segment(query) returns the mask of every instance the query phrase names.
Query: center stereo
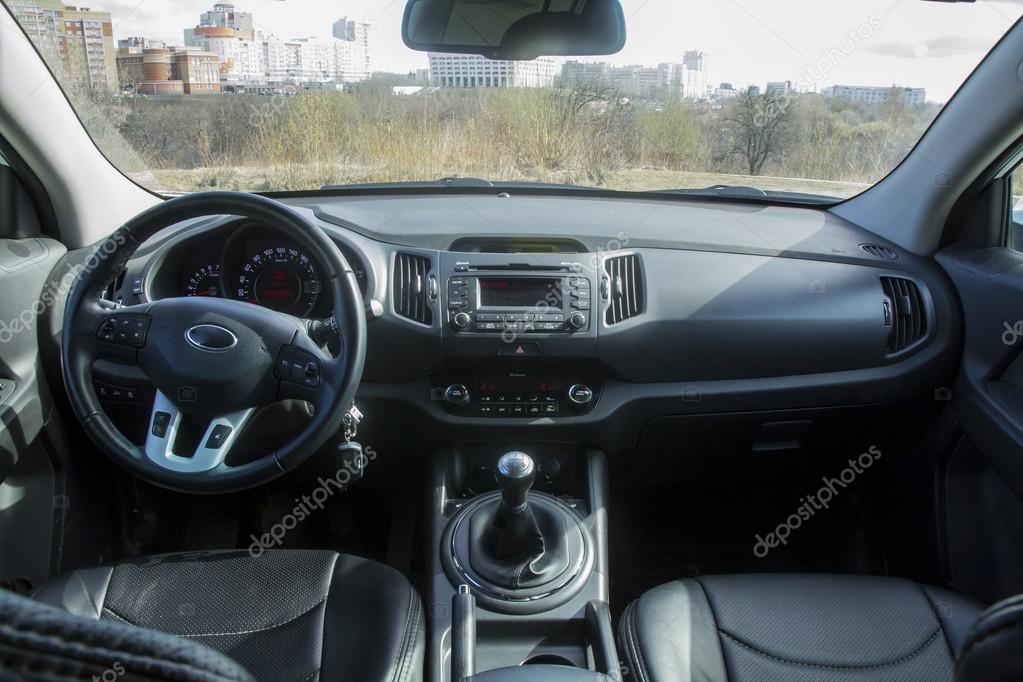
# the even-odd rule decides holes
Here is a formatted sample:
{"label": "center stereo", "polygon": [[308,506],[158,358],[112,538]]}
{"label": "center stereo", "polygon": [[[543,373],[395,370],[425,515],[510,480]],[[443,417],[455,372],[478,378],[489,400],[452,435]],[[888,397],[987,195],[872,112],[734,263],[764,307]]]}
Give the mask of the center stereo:
{"label": "center stereo", "polygon": [[542,333],[546,334],[582,332],[589,329],[592,303],[590,280],[584,276],[543,274],[526,271],[511,271],[506,274],[454,274],[448,278],[446,285],[448,317],[449,325],[458,332],[475,333],[498,333],[509,331],[520,333]]}

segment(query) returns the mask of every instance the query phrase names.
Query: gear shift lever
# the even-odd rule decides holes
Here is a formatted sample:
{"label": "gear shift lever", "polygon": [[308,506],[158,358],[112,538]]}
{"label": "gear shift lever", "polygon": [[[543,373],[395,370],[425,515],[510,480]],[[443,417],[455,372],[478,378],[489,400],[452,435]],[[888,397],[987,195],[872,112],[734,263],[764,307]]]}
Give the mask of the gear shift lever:
{"label": "gear shift lever", "polygon": [[568,568],[569,560],[567,546],[568,522],[573,520],[538,493],[530,497],[529,492],[536,477],[536,465],[529,455],[520,451],[512,451],[504,454],[497,463],[495,478],[501,493],[500,501],[494,500],[472,518],[470,531],[472,542],[470,562],[483,578],[495,584],[514,589],[529,588],[549,583]]}
{"label": "gear shift lever", "polygon": [[495,477],[501,490],[503,505],[507,511],[514,512],[521,511],[528,503],[528,493],[535,480],[535,465],[533,459],[526,453],[519,451],[512,451],[503,455],[499,460]]}

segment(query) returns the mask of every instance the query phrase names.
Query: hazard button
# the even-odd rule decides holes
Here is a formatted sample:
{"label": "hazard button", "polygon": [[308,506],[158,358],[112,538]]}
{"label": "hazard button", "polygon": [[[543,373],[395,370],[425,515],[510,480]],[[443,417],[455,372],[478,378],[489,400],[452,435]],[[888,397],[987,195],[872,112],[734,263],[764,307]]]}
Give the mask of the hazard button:
{"label": "hazard button", "polygon": [[539,343],[533,342],[514,342],[510,343],[504,343],[500,348],[498,354],[502,356],[516,356],[520,357],[535,356],[540,356],[542,353]]}

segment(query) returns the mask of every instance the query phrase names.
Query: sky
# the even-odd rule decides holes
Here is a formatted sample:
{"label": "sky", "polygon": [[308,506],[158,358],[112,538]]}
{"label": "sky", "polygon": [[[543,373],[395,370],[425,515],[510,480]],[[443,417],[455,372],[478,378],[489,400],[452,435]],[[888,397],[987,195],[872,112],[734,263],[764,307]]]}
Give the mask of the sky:
{"label": "sky", "polygon": [[[622,53],[600,59],[614,63],[654,65],[661,62],[680,62],[686,49],[707,52],[710,83],[729,82],[737,86],[790,80],[803,90],[819,90],[833,84],[925,87],[929,101],[946,102],[988,51],[1023,13],[1023,0],[979,0],[973,3],[933,2],[919,0],[621,0],[627,20],[628,40]],[[372,69],[401,72],[427,67],[427,55],[409,50],[401,42],[400,27],[405,0],[234,0],[238,10],[252,12],[258,28],[284,38],[330,35],[332,23],[341,17],[371,22]],[[200,13],[211,8],[215,0],[84,0],[91,8],[111,11],[116,39],[138,34],[181,45],[183,29],[197,25]]]}

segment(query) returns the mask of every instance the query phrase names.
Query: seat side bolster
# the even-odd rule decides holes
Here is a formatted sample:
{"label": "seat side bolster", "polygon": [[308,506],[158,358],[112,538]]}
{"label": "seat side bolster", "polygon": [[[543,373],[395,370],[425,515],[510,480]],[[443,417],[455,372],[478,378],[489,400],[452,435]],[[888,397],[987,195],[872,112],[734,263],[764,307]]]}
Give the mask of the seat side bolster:
{"label": "seat side bolster", "polygon": [[968,634],[956,664],[956,682],[995,682],[1003,680],[1019,680],[1023,674],[1023,595],[1016,595],[995,604],[982,613]]}
{"label": "seat side bolster", "polygon": [[640,682],[666,682],[670,681],[715,682],[727,680],[725,666],[713,611],[701,584],[695,580],[688,579],[665,584],[648,592],[628,607],[620,622],[620,637],[630,670]]}
{"label": "seat side bolster", "polygon": [[112,566],[97,567],[77,570],[61,576],[48,583],[37,591],[33,596],[35,600],[61,609],[78,616],[100,619],[107,592],[114,570]]}
{"label": "seat side bolster", "polygon": [[382,682],[415,682],[422,679],[425,654],[425,634],[422,603],[419,594],[401,573],[389,567],[348,555],[341,555],[334,569],[326,602],[320,679],[325,682],[342,679],[376,680]]}
{"label": "seat side bolster", "polygon": [[953,658],[957,657],[965,645],[968,634],[984,607],[966,596],[933,586],[921,585],[921,588],[931,603],[937,620],[941,627]]}

